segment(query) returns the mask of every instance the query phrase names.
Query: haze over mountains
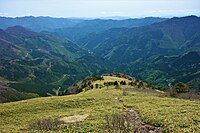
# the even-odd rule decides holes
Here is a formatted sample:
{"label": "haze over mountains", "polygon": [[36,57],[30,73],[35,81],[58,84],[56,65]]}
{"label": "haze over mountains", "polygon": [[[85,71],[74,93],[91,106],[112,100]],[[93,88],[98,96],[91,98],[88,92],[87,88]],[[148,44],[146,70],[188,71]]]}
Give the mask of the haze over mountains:
{"label": "haze over mountains", "polygon": [[[189,16],[185,17],[168,19],[164,18],[152,18],[154,17],[139,19],[111,20],[96,19],[92,20],[58,18],[42,17],[0,18],[0,76],[10,81],[16,81],[9,86],[20,92],[35,93],[41,96],[46,96],[47,92],[51,92],[53,88],[60,86],[64,89],[73,84],[77,81],[87,76],[94,74],[100,74],[110,72],[122,72],[146,81],[163,88],[168,88],[170,84],[174,84],[180,81],[186,83],[193,89],[200,91],[200,29],[200,18],[195,16]],[[7,100],[5,93],[1,93],[1,99]]]}

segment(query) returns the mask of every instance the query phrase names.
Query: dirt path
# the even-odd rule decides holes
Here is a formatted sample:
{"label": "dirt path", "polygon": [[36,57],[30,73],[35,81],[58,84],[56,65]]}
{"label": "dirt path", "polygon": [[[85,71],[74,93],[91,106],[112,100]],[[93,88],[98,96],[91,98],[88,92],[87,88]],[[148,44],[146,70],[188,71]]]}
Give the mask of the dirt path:
{"label": "dirt path", "polygon": [[124,108],[129,122],[134,126],[134,133],[162,133],[162,129],[160,127],[156,127],[143,123],[140,117],[138,112],[131,108],[126,106],[125,104],[124,106],[123,100],[122,100],[119,98],[115,98],[117,104],[123,105]]}

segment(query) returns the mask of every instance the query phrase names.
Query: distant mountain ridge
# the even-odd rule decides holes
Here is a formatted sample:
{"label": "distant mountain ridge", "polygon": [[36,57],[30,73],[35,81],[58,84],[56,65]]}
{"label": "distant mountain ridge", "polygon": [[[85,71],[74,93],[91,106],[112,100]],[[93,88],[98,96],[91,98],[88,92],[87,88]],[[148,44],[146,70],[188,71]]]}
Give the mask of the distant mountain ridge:
{"label": "distant mountain ridge", "polygon": [[76,40],[86,36],[87,35],[93,32],[99,32],[110,29],[110,28],[129,27],[137,27],[147,25],[154,23],[163,21],[167,19],[167,18],[150,17],[144,18],[140,18],[136,19],[128,18],[118,20],[112,19],[94,19],[74,18],[61,18],[43,17],[39,17],[27,16],[25,17],[10,18],[4,17],[0,17],[0,29],[4,29],[18,25],[25,27],[37,32],[46,31],[50,31],[56,33],[56,34],[69,39],[76,42]]}
{"label": "distant mountain ridge", "polygon": [[4,17],[0,17],[0,29],[5,29],[9,27],[12,27],[18,25],[31,29],[31,30],[39,32],[40,31],[49,31],[53,30],[57,28],[60,28],[71,27],[84,20],[80,19],[75,19],[61,18],[43,17],[39,17],[27,16],[25,17],[20,17],[12,18]]}
{"label": "distant mountain ridge", "polygon": [[155,54],[168,55],[178,54],[182,54],[188,51],[199,50],[200,46],[199,37],[200,39],[200,18],[195,16],[190,16],[188,17],[178,18],[174,18],[161,22],[146,26],[139,27],[135,28],[126,28],[110,29],[106,31],[99,33],[93,33],[84,38],[78,40],[78,44],[79,44],[89,49],[94,53],[103,57],[114,61],[118,61],[129,62],[140,57],[143,57]]}
{"label": "distant mountain ridge", "polygon": [[155,23],[161,22],[167,20],[166,18],[146,17],[148,18],[134,19],[130,19],[132,18],[120,20],[104,19],[99,19],[87,20],[83,21],[72,27],[57,29],[54,32],[58,35],[63,36],[61,37],[66,37],[76,42],[78,40],[85,37],[91,33],[98,33],[114,28],[122,28],[122,27],[126,28],[130,28],[143,26],[148,25]]}

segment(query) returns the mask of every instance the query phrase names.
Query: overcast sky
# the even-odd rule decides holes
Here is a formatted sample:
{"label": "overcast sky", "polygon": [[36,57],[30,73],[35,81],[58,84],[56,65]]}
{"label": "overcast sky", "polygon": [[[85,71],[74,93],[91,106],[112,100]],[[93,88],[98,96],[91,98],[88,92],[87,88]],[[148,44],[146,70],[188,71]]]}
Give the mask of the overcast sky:
{"label": "overcast sky", "polygon": [[200,0],[0,0],[0,16],[18,17],[23,16],[41,16],[64,17],[98,17],[117,16],[140,17],[154,16],[165,17],[182,16],[191,15],[195,15],[200,16]]}

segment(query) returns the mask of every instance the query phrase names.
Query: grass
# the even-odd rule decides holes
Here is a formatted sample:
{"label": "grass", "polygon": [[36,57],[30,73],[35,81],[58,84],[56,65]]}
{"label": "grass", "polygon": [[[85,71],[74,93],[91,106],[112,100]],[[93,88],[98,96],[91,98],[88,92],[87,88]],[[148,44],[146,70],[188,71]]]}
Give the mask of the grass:
{"label": "grass", "polygon": [[[134,86],[129,86],[128,83],[131,82],[130,80],[123,78],[111,76],[103,76],[103,79],[105,80],[98,80],[93,82],[92,84],[95,86],[95,84],[98,84],[103,86],[102,88],[107,88],[107,87],[102,85],[104,85],[104,83],[109,82],[113,82],[118,81],[118,83],[119,85],[121,81],[126,81],[127,85],[120,85],[119,89],[120,88],[130,88],[128,87],[132,88]],[[117,88],[113,85],[109,86],[109,89],[112,89]]]}
{"label": "grass", "polygon": [[[22,101],[3,104],[0,104],[0,115],[1,119],[0,124],[0,130],[4,132],[20,132],[24,131],[31,122],[36,121],[39,119],[56,118],[61,118],[67,116],[69,116],[79,114],[89,114],[89,117],[85,120],[86,125],[84,126],[86,126],[84,130],[88,131],[94,129],[93,131],[95,131],[101,127],[104,119],[105,114],[111,114],[114,112],[120,112],[122,111],[122,107],[118,107],[115,103],[114,98],[110,97],[103,91],[96,90],[92,90],[87,92],[75,95],[55,97],[38,98],[27,100]],[[120,93],[115,92],[111,95],[116,95],[117,97]],[[88,128],[87,125],[91,125]]]}
{"label": "grass", "polygon": [[[51,97],[36,98],[22,101],[0,104],[0,131],[5,133],[10,132],[30,132],[27,129],[30,124],[36,121],[44,119],[55,119],[74,115],[89,114],[85,121],[79,123],[71,124],[66,125],[62,130],[62,132],[105,132],[105,116],[111,115],[116,113],[120,113],[124,112],[123,106],[116,103],[115,98],[118,97],[123,100],[125,105],[138,111],[142,119],[145,123],[150,124],[156,126],[161,126],[165,132],[200,132],[200,102],[173,98],[168,98],[155,95],[150,93],[132,92],[128,92],[126,96],[123,96],[122,90],[110,88],[103,87],[102,89],[95,89],[80,93],[75,95]],[[114,79],[108,78],[112,81]]]}
{"label": "grass", "polygon": [[130,80],[124,78],[109,76],[103,76],[104,80],[100,80],[102,81],[98,80],[93,82],[93,84],[97,84],[95,83],[100,84],[100,83],[103,84],[105,82],[112,82],[119,81],[117,82],[123,81],[130,82]]}
{"label": "grass", "polygon": [[128,96],[123,97],[124,103],[124,104],[133,108],[137,110],[141,116],[142,120],[146,123],[156,126],[160,126],[163,127],[165,132],[182,132],[180,133],[188,132],[192,133],[193,132],[200,132],[200,101],[193,101],[174,98],[172,98],[160,97],[152,94],[146,93],[133,92],[129,92]]}

